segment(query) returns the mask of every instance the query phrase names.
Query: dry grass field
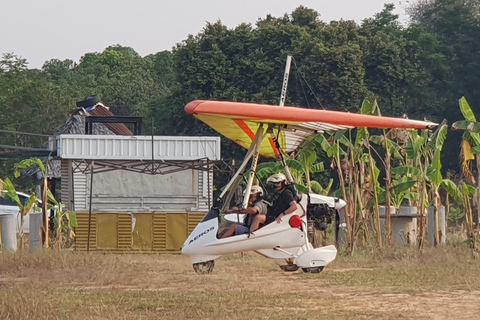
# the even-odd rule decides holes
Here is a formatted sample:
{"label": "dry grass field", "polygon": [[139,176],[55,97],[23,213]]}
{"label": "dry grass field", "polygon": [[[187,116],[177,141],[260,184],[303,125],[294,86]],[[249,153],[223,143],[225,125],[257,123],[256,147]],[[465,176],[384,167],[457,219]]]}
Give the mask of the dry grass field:
{"label": "dry grass field", "polygon": [[480,259],[475,259],[465,244],[434,248],[429,246],[420,254],[416,248],[403,247],[358,250],[352,257],[340,253],[336,260],[319,274],[305,274],[301,270],[290,273],[283,272],[271,261],[254,253],[236,254],[218,259],[213,273],[208,275],[196,275],[187,257],[176,254],[108,254],[62,251],[0,253],[0,319],[249,319],[480,319]]}

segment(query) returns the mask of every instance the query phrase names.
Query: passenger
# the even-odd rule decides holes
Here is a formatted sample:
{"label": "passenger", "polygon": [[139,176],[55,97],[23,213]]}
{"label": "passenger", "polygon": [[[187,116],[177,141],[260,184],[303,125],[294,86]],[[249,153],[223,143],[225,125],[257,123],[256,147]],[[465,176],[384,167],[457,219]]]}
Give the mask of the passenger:
{"label": "passenger", "polygon": [[278,223],[282,222],[282,218],[286,215],[292,213],[297,210],[298,206],[295,194],[288,186],[286,179],[286,176],[282,173],[277,173],[272,175],[267,179],[267,183],[272,183],[278,195],[274,201],[272,207],[270,212],[269,210],[269,218],[267,222],[268,224],[274,220]]}
{"label": "passenger", "polygon": [[244,223],[242,224],[235,224],[231,225],[229,229],[220,236],[220,238],[224,238],[236,235],[251,233],[259,228],[260,224],[256,221],[256,217],[262,216],[265,218],[261,219],[264,221],[267,213],[267,206],[261,199],[263,195],[263,189],[259,186],[252,186],[247,208],[242,210],[237,207],[230,209],[225,210],[225,213],[234,213],[245,214]]}

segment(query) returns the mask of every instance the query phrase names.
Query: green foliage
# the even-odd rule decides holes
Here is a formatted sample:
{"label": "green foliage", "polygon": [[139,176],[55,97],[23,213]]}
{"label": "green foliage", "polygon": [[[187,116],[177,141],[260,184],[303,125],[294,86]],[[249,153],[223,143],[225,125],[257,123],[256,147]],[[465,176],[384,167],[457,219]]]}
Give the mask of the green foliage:
{"label": "green foliage", "polygon": [[70,210],[64,211],[65,205],[57,200],[53,195],[50,190],[47,190],[47,196],[49,201],[49,205],[48,207],[51,211],[55,210],[55,215],[53,220],[54,224],[54,228],[53,232],[54,238],[53,242],[57,247],[59,249],[63,247],[68,247],[71,245],[75,235],[73,228],[78,226],[78,224],[75,212]]}
{"label": "green foliage", "polygon": [[[70,210],[64,211],[65,205],[55,199],[51,191],[47,188],[46,193],[48,201],[47,208],[51,210],[55,210],[54,223],[55,229],[53,233],[55,237],[54,241],[59,249],[70,243],[71,245],[71,241],[66,241],[66,239],[73,240],[74,237],[73,228],[78,226],[75,212]],[[7,190],[6,196],[17,203],[23,215],[27,214],[33,206],[35,206],[37,202],[37,198],[35,194],[31,195],[24,205],[22,205],[16,193],[13,183],[7,178],[4,182],[4,189]],[[28,168],[34,165],[39,167],[41,173],[44,178],[46,177],[45,167],[40,158],[29,158],[21,161],[15,165],[15,177],[19,177],[21,174],[21,170]],[[23,220],[22,222],[22,229],[23,227]]]}
{"label": "green foliage", "polygon": [[[31,194],[27,200],[23,203],[21,202],[19,197],[16,192],[15,186],[9,178],[3,180],[2,189],[7,192],[2,192],[2,197],[10,200],[16,203],[22,216],[27,215],[32,208],[36,208],[37,204],[37,198],[35,194]],[[23,233],[23,231],[20,232]]]}
{"label": "green foliage", "polygon": [[415,167],[411,166],[398,166],[400,167],[395,167],[391,169],[392,175],[407,176],[412,176],[416,178],[416,179],[420,179],[424,176],[423,173],[420,168]]}
{"label": "green foliage", "polygon": [[463,212],[461,208],[457,207],[450,206],[448,214],[448,220],[454,222],[457,226],[465,217],[465,212]]}
{"label": "green foliage", "polygon": [[8,199],[16,203],[19,209],[20,215],[20,226],[19,230],[20,242],[20,246],[23,250],[25,244],[24,227],[24,216],[28,214],[32,208],[37,210],[37,204],[38,200],[35,194],[31,194],[25,201],[24,203],[21,202],[19,197],[16,192],[15,186],[9,178],[4,179],[6,180],[0,180],[2,187],[0,188],[1,196],[6,199]]}
{"label": "green foliage", "polygon": [[26,159],[16,164],[14,170],[14,174],[15,178],[18,178],[21,174],[21,170],[24,169],[28,168],[33,165],[34,165],[38,166],[42,174],[45,176],[45,167],[41,159],[37,158],[29,158],[31,159]]}
{"label": "green foliage", "polygon": [[452,181],[449,179],[443,179],[441,183],[441,187],[447,191],[449,195],[453,197],[457,203],[462,203],[462,194],[460,190],[456,184]]}

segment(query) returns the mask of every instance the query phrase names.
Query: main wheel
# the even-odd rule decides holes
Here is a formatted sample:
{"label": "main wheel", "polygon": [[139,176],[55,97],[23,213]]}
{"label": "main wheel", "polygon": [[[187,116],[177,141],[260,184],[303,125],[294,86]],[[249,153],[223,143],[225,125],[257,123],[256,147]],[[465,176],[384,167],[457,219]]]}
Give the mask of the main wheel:
{"label": "main wheel", "polygon": [[282,265],[280,266],[281,270],[285,271],[286,272],[293,272],[298,270],[300,268],[295,264],[291,264],[287,265]]}
{"label": "main wheel", "polygon": [[322,266],[320,267],[303,268],[302,267],[302,271],[306,273],[319,273],[325,268]]}
{"label": "main wheel", "polygon": [[213,259],[209,261],[203,262],[193,264],[193,268],[197,274],[210,274],[213,270],[215,264]]}

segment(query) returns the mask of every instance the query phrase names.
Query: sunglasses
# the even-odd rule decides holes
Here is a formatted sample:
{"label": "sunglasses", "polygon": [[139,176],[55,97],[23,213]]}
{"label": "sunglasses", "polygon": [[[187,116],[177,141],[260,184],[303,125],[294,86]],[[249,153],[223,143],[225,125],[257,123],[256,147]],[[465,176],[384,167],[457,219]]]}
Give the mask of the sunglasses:
{"label": "sunglasses", "polygon": [[281,181],[279,182],[273,182],[273,185],[277,185],[283,183]]}

